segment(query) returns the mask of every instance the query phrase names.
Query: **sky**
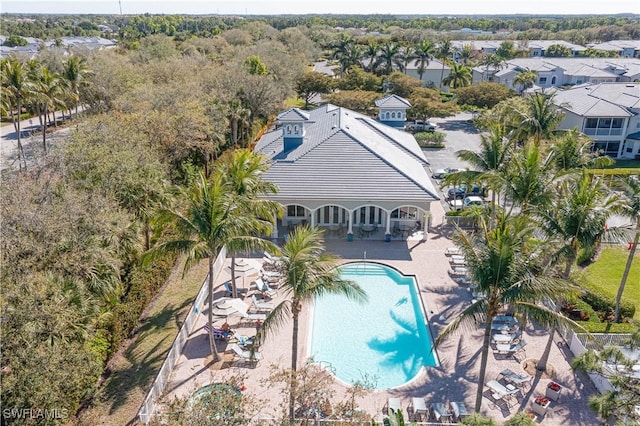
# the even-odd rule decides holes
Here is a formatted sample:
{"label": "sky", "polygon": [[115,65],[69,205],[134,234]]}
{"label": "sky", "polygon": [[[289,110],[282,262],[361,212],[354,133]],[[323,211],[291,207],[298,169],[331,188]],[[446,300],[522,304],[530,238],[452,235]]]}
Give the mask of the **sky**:
{"label": "sky", "polygon": [[403,1],[375,0],[193,0],[172,1],[158,0],[0,0],[0,12],[5,13],[80,14],[119,14],[121,8],[123,14],[229,14],[252,15],[317,14],[392,14],[397,15],[416,14],[429,15],[520,14],[553,15],[640,13],[640,0],[616,0],[608,2],[577,0],[482,0],[408,0]]}

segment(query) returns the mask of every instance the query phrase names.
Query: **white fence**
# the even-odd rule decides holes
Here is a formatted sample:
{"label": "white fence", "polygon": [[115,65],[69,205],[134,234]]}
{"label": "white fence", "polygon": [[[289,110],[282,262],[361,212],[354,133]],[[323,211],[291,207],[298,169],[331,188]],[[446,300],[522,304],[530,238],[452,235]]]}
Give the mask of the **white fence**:
{"label": "white fence", "polygon": [[[569,344],[569,348],[575,357],[585,352],[589,349],[596,349],[603,346],[618,346],[623,342],[629,340],[631,334],[620,334],[598,333],[594,333],[589,336],[584,333],[576,333],[571,330],[565,338]],[[600,393],[613,389],[609,380],[600,374],[587,373],[595,386]]]}
{"label": "white fence", "polygon": [[[190,334],[196,321],[206,302],[208,295],[207,276],[178,334],[175,339],[171,348],[146,398],[139,411],[138,416],[141,422],[146,425],[154,414],[156,403],[163,393],[166,384]],[[214,277],[217,277],[223,268],[226,256],[226,248],[223,248],[219,254],[213,266]]]}

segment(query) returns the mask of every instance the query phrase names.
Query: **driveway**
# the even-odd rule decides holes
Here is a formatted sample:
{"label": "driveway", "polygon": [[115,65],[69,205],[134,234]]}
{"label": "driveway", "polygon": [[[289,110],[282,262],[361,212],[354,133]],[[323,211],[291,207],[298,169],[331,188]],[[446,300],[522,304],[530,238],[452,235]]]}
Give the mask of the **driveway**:
{"label": "driveway", "polygon": [[[457,151],[465,149],[467,150],[478,151],[480,146],[480,133],[476,128],[471,121],[472,117],[472,113],[461,113],[454,116],[446,118],[434,118],[429,120],[438,126],[436,130],[446,135],[445,142],[445,148],[441,149],[425,148],[423,150],[430,163],[430,176],[433,171],[447,167],[451,167],[461,169],[465,169],[470,167],[469,163],[459,160],[456,155]],[[441,192],[441,202],[445,210],[449,209],[446,199],[446,194]],[[440,180],[433,179],[436,188],[440,188]]]}

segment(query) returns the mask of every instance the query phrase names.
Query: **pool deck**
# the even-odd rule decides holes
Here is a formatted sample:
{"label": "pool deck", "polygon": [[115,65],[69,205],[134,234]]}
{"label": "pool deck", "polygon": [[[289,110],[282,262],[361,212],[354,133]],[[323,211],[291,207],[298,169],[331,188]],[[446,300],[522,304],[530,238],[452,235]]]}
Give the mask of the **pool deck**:
{"label": "pool deck", "polygon": [[[365,259],[391,265],[406,275],[415,275],[426,311],[432,336],[437,336],[440,330],[472,301],[471,294],[465,286],[456,283],[449,274],[450,264],[444,250],[451,245],[450,230],[440,227],[444,213],[440,205],[432,204],[433,225],[425,242],[420,236],[412,237],[407,241],[352,241],[330,239],[326,241],[327,250],[339,255],[345,262]],[[187,396],[206,384],[221,381],[228,377],[243,375],[247,392],[266,402],[258,416],[269,419],[282,401],[278,390],[263,384],[276,365],[286,368],[290,366],[292,333],[290,323],[283,325],[278,335],[270,335],[260,349],[264,357],[254,369],[233,363],[220,370],[211,369],[207,336],[203,328],[206,321],[206,310],[201,315],[174,369],[166,388],[167,398]],[[359,406],[381,423],[384,416],[384,408],[389,397],[401,398],[405,416],[412,397],[423,397],[427,403],[464,401],[469,411],[473,411],[481,356],[482,330],[478,329],[473,332],[466,331],[452,336],[437,348],[440,367],[427,367],[413,380],[398,389],[373,391],[359,401]],[[569,364],[573,356],[558,335],[552,347],[549,362],[556,370],[555,381],[563,386],[561,398],[551,405],[545,416],[536,418],[538,422],[548,425],[599,425],[599,421],[587,404],[587,397],[597,391],[584,373],[574,373]],[[501,371],[508,368],[517,373],[523,373],[522,360],[540,358],[548,339],[548,332],[528,324],[523,331],[523,338],[527,341],[526,350],[516,358],[503,359],[490,351],[484,383],[496,379]],[[488,398],[483,399],[482,413],[501,423],[519,411],[529,411],[535,397],[544,395],[549,379],[542,378],[526,389],[510,406],[504,404],[494,405]],[[307,358],[309,331],[309,309],[304,308],[300,318],[298,366]],[[219,290],[215,297],[223,296],[222,283],[230,278],[225,267],[217,283]],[[336,402],[344,393],[344,386],[336,382]],[[251,336],[255,331],[250,324],[246,329],[238,328]],[[247,258],[248,262],[260,266],[261,259]],[[217,347],[221,352],[226,348],[223,342]],[[246,277],[246,288],[252,278]],[[228,322],[234,327],[235,319]]]}

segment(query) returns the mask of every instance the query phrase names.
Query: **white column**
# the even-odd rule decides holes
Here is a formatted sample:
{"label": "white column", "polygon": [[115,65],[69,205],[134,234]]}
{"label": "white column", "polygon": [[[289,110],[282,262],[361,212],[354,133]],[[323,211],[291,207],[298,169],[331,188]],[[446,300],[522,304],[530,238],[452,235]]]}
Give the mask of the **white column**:
{"label": "white column", "polygon": [[350,234],[353,234],[353,229],[352,231],[353,222],[352,224],[353,218],[353,213],[351,210],[347,210],[348,220],[348,231],[346,231]]}
{"label": "white column", "polygon": [[277,217],[277,216],[275,213],[273,216],[273,223],[272,238],[273,240],[277,240],[278,236]]}
{"label": "white column", "polygon": [[315,210],[312,210],[310,216],[310,224],[311,228],[315,228]]}
{"label": "white column", "polygon": [[387,235],[391,234],[390,229],[390,225],[391,221],[390,214],[391,212],[384,210],[386,215],[385,234],[386,235]]}

